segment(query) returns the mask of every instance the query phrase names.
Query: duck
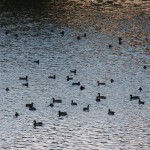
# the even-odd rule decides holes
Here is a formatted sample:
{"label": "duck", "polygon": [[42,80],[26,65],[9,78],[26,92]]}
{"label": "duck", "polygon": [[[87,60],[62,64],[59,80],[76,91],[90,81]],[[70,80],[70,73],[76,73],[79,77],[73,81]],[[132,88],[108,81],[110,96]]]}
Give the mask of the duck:
{"label": "duck", "polygon": [[8,87],[4,90],[9,91],[10,91],[10,89]]}
{"label": "duck", "polygon": [[122,45],[122,41],[119,41],[119,45]]}
{"label": "duck", "polygon": [[43,126],[43,123],[41,122],[36,122],[36,119],[35,121],[34,119],[33,124],[34,127],[39,126]]}
{"label": "duck", "polygon": [[32,103],[27,104],[24,106],[29,107],[33,107],[33,103],[34,105],[33,101]]}
{"label": "duck", "polygon": [[55,79],[56,79],[56,75],[52,75],[54,76],[48,76],[48,78]]}
{"label": "duck", "polygon": [[105,85],[105,83],[98,81],[97,80],[97,85],[100,86],[101,85]]}
{"label": "duck", "polygon": [[71,104],[72,105],[76,105],[77,107],[77,103],[75,101],[74,103],[72,99]]}
{"label": "duck", "polygon": [[114,115],[115,113],[113,110],[112,112],[109,108],[108,113],[108,115]]}
{"label": "duck", "polygon": [[136,100],[141,98],[138,96],[133,96],[131,93],[130,98],[130,100]]}
{"label": "duck", "polygon": [[28,83],[22,83],[22,86],[24,86],[28,87]]}
{"label": "duck", "polygon": [[84,33],[83,37],[86,37],[86,33]]}
{"label": "duck", "polygon": [[73,80],[73,77],[71,77],[67,76],[66,79],[67,77],[67,81],[72,80]]}
{"label": "duck", "polygon": [[6,36],[7,35],[10,33],[7,29],[5,32]]}
{"label": "duck", "polygon": [[77,72],[77,70],[75,68],[74,70],[70,70],[70,73],[72,73],[76,74]]}
{"label": "duck", "polygon": [[78,35],[77,38],[79,40],[82,38]]}
{"label": "duck", "polygon": [[35,63],[39,64],[39,60],[34,60],[34,64]]}
{"label": "duck", "polygon": [[80,82],[76,82],[72,83],[72,85],[75,85],[80,86]]}
{"label": "duck", "polygon": [[109,48],[112,48],[112,46],[113,45],[109,44]]}
{"label": "duck", "polygon": [[64,31],[61,31],[60,33],[62,36],[63,38],[64,34]]}
{"label": "duck", "polygon": [[32,106],[33,107],[29,107],[29,110],[34,111],[36,110],[36,108]]}
{"label": "duck", "polygon": [[138,103],[141,104],[143,104],[144,106],[145,102],[143,101],[142,101],[139,99]]}
{"label": "duck", "polygon": [[106,99],[106,96],[101,96],[99,92],[97,98],[104,99]]}
{"label": "duck", "polygon": [[110,82],[113,83],[114,81],[114,79],[111,79]]}
{"label": "duck", "polygon": [[15,115],[16,118],[20,115],[16,112]]}
{"label": "duck", "polygon": [[121,41],[123,39],[120,37],[118,37],[118,40]]}
{"label": "duck", "polygon": [[80,88],[81,91],[85,89],[85,87],[81,85]]}
{"label": "duck", "polygon": [[52,98],[53,103],[62,103],[62,100],[58,99]]}
{"label": "duck", "polygon": [[58,115],[59,117],[62,116],[67,116],[67,112],[64,112],[58,111]]}
{"label": "duck", "polygon": [[147,69],[147,66],[144,65],[143,68],[146,69]]}
{"label": "duck", "polygon": [[18,35],[18,34],[14,34],[14,35],[17,39]]}
{"label": "duck", "polygon": [[122,38],[120,37],[118,38],[119,42],[119,45],[123,44],[122,43]]}
{"label": "duck", "polygon": [[139,89],[140,93],[142,90],[141,86]]}
{"label": "duck", "polygon": [[54,107],[54,105],[55,104],[51,103],[47,106]]}
{"label": "duck", "polygon": [[28,76],[24,76],[26,77],[19,77],[19,80],[26,80],[27,81],[28,80]]}
{"label": "duck", "polygon": [[83,111],[85,111],[89,112],[89,104],[88,106],[83,108]]}
{"label": "duck", "polygon": [[101,100],[99,96],[96,97],[96,102],[100,102]]}

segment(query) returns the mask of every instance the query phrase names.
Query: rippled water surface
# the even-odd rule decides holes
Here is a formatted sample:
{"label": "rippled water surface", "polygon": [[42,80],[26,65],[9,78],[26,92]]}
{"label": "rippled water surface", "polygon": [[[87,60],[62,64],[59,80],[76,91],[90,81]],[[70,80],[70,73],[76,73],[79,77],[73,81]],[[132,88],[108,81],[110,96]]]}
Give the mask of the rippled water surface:
{"label": "rippled water surface", "polygon": [[[150,37],[149,14],[149,2],[144,1],[141,3],[118,3],[113,4],[99,2],[95,1],[74,1],[52,2],[48,4],[45,10],[40,10],[32,9],[28,10],[24,9],[3,10],[0,14],[0,118],[0,149],[3,150],[70,150],[134,150],[150,150],[150,60],[149,41]],[[130,94],[139,96],[141,100],[145,102],[145,105],[139,105],[137,100],[130,101]],[[52,102],[52,97],[63,100],[61,104],[54,104],[54,107],[47,106]],[[24,105],[33,102],[37,111],[30,111]],[[29,76],[28,87],[21,85],[27,81],[20,81],[19,77]],[[44,122],[42,127],[33,128],[33,120]],[[78,82],[79,80],[86,90],[81,91],[79,86],[72,86],[72,82]],[[96,102],[97,93],[106,96],[106,99]],[[68,116],[58,117],[58,110],[67,112]],[[108,115],[108,109],[114,110],[115,116]],[[105,85],[97,86],[97,80],[107,83]],[[72,76],[74,80],[66,81],[66,75]],[[122,37],[122,45],[118,45],[118,37]],[[82,111],[90,103],[89,112]],[[69,73],[72,69],[77,69],[77,74]],[[76,102],[78,106],[71,106],[71,100]],[[47,77],[51,75],[56,75],[56,79],[51,79]],[[14,116],[16,111],[20,114],[16,119]],[[39,64],[35,63],[34,60],[39,60]],[[139,89],[141,86],[143,90],[140,93]],[[114,78],[113,84],[109,81]],[[64,31],[64,36],[59,32]],[[113,48],[108,48],[110,43]],[[142,67],[147,65],[147,70]],[[80,35],[80,40],[76,39]],[[4,90],[8,87],[9,91]]]}

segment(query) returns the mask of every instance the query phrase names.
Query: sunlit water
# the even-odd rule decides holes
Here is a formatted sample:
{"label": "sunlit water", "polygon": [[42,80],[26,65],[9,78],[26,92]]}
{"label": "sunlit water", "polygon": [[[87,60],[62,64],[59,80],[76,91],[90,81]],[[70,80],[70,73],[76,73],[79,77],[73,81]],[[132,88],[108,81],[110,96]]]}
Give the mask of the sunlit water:
{"label": "sunlit water", "polygon": [[[150,79],[149,26],[149,11],[146,9],[148,5],[143,4],[141,7],[125,8],[105,6],[105,9],[94,1],[91,3],[79,3],[79,4],[68,2],[63,5],[58,5],[56,9],[49,9],[42,13],[38,13],[34,11],[13,12],[7,11],[1,13],[0,18],[0,100],[1,104],[0,109],[0,150],[17,150],[21,149],[28,150],[106,150],[117,150],[121,149],[126,150],[150,150]],[[137,100],[130,101],[130,94],[137,95],[145,102],[145,105],[139,105]],[[29,76],[29,88],[21,85],[27,81],[20,81],[18,77]],[[52,101],[53,96],[57,99],[62,99],[62,104],[54,104],[53,108],[48,106]],[[29,111],[24,104],[33,102],[37,110],[35,111]],[[106,100],[101,100],[101,102],[96,102],[95,98],[99,92],[106,96]],[[72,86],[72,83],[80,81],[86,87],[82,92],[78,86]],[[43,127],[33,128],[33,120],[42,121]],[[59,110],[68,112],[68,116],[58,117]],[[82,109],[90,103],[90,111],[85,113]],[[109,116],[108,114],[108,109],[115,111],[115,116]],[[123,38],[122,45],[117,44],[119,35]],[[66,81],[66,75],[73,76],[73,81]],[[97,86],[97,80],[107,83],[105,85]],[[73,69],[77,69],[77,75],[69,73]],[[77,102],[78,106],[71,106],[71,100]],[[48,76],[56,74],[56,79],[49,79]],[[16,111],[21,115],[17,118],[13,117]],[[4,34],[6,30],[10,31],[9,35]],[[65,30],[64,37],[59,33]],[[80,41],[76,38],[79,34],[81,37]],[[142,87],[142,92],[138,91],[139,87]],[[109,79],[115,79],[112,84]],[[112,43],[112,48],[107,47]],[[39,64],[33,62],[39,60]],[[6,92],[7,87],[11,90]],[[55,10],[61,8],[60,12]],[[86,33],[87,37],[82,37]],[[142,68],[146,65],[147,69]],[[18,33],[18,37],[14,36]]]}

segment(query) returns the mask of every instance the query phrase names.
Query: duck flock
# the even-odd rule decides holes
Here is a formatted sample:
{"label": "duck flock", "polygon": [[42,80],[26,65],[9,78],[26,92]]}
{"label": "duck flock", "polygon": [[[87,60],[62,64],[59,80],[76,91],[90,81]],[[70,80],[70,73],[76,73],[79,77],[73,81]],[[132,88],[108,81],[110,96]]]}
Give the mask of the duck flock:
{"label": "duck flock", "polygon": [[[138,100],[138,104],[140,105],[144,105],[145,104],[144,101],[141,101],[140,96],[138,96],[130,94],[129,96],[129,100],[131,101],[134,100]],[[53,97],[50,104],[48,106],[52,107],[56,107],[55,106],[56,103],[60,104],[63,103],[63,100],[59,99],[57,99]],[[107,100],[106,96],[104,96],[99,93],[98,92],[95,98],[96,103],[97,102],[101,102],[101,100]],[[25,104],[25,107],[29,109],[31,111],[36,111],[36,109],[33,102]],[[85,90],[85,86],[81,85],[81,83],[79,82],[71,82],[72,86],[79,86],[80,91]],[[19,80],[27,81],[21,85],[26,86],[28,87],[28,76],[24,76],[26,77],[20,77]],[[67,116],[68,116],[68,115],[67,111],[63,112],[65,111],[58,110],[58,117]],[[37,126],[43,126],[43,123],[41,122],[36,122],[36,120],[33,120],[33,124],[34,128]],[[83,107],[83,111],[88,112],[90,111],[90,104],[89,104],[85,107]],[[106,83],[98,81],[96,82],[97,86],[105,86],[106,84]],[[75,102],[72,100],[71,99],[70,105],[72,106],[76,106],[76,107],[78,106],[77,102]],[[108,115],[115,115],[115,112],[109,108],[108,111]],[[73,81],[73,77],[72,76],[70,77],[71,76],[66,76],[66,82],[71,80],[72,81]],[[70,70],[70,73],[74,73],[72,74],[77,75],[77,71],[75,68],[74,70]],[[56,80],[54,79],[56,79],[56,75],[51,75],[53,76],[48,76],[48,78]],[[111,79],[110,81],[110,85],[111,84],[115,82],[114,79]],[[19,114],[17,111],[15,114],[16,119],[18,116],[19,118]],[[139,87],[139,91],[141,92],[142,91],[142,87]],[[9,89],[7,86],[6,91],[9,91]],[[39,65],[39,61],[38,59],[38,63]]]}
{"label": "duck flock", "polygon": [[[54,107],[55,107],[56,102],[57,103],[61,104],[64,101],[60,99],[57,99],[53,97],[50,104],[47,106]],[[36,111],[36,107],[35,107],[33,102],[25,104],[25,107],[31,111]],[[81,85],[81,83],[79,82],[71,82],[72,86],[79,86],[80,91],[85,90],[85,86]],[[106,96],[104,96],[99,93],[98,93],[95,99],[96,102],[100,102],[101,100],[106,99]],[[28,88],[28,76],[23,76],[25,77],[19,77],[19,81],[20,80],[26,81],[26,83],[22,83],[22,86],[27,86]],[[65,111],[58,110],[58,117],[67,116],[68,116],[68,115],[67,111],[63,112]],[[43,126],[43,123],[41,122],[36,122],[36,120],[33,120],[33,124],[34,128],[37,126]],[[135,99],[139,99],[140,104],[145,104],[142,101],[141,102],[139,96],[134,96],[130,95],[130,100]],[[85,107],[83,107],[83,111],[88,112],[90,111],[90,104],[89,104]],[[76,107],[78,106],[77,102],[75,102],[72,100],[71,99],[70,105],[72,106],[76,106]],[[105,86],[107,84],[102,82],[98,81],[97,82],[97,86],[103,86],[101,85]],[[73,77],[71,76],[66,76],[66,82],[71,80],[72,81],[73,81]],[[110,109],[108,109],[108,115],[113,115],[116,113]],[[77,71],[75,68],[74,70],[70,70],[70,74],[71,72],[72,74],[77,75]],[[49,79],[54,79],[54,80],[56,79],[56,75],[51,75],[53,76],[48,76]],[[19,114],[17,111],[15,114],[16,119],[18,116],[19,118]],[[110,83],[112,83],[115,81],[112,79],[111,78]],[[9,91],[9,89],[7,86],[6,91]],[[38,63],[39,65],[39,61],[38,59]]]}
{"label": "duck flock", "polygon": [[[66,82],[71,82],[71,85],[74,86],[78,86],[81,91],[86,90],[86,87],[83,85],[82,85],[80,81],[76,82],[73,82],[74,76],[77,76],[77,69],[72,69],[74,70],[70,70],[67,72],[71,74],[71,76],[66,74]],[[140,96],[134,95],[133,96],[132,93],[129,95],[129,99],[130,101],[135,100],[137,100],[139,105],[144,105],[145,103],[145,102],[141,100]],[[51,100],[50,104],[47,106],[54,108],[56,103],[57,103],[61,105],[62,102],[63,104],[63,100],[59,99],[57,99],[53,97]],[[95,101],[97,102],[101,102],[103,100],[107,101],[107,97],[103,95],[100,94],[102,93],[97,93],[97,95],[95,95]],[[22,86],[28,87],[29,85],[29,78],[26,74],[26,76],[20,77],[19,78],[20,81],[26,81],[23,83],[21,82]],[[25,107],[31,111],[37,111],[35,106],[33,102],[25,104]],[[58,110],[58,117],[62,117],[69,116],[69,114],[65,111]],[[33,127],[35,128],[37,126],[43,126],[44,123],[42,122],[38,122],[35,120],[33,120]],[[87,104],[89,105],[83,107],[82,111],[86,112],[90,112],[90,104]],[[95,84],[102,87],[106,85],[106,83],[105,82],[97,81],[96,80]],[[78,103],[73,100],[71,100],[70,103],[71,107],[78,107]],[[108,110],[108,115],[112,115],[111,116],[115,115],[115,110],[112,110],[110,107]],[[54,80],[58,77],[55,75],[50,75],[49,74],[48,79]],[[16,117],[14,118],[21,117],[20,112],[16,112],[14,116]],[[118,44],[121,45],[122,45],[122,38],[120,37],[118,37]],[[115,84],[115,80],[114,79],[110,79],[110,84]],[[34,64],[35,62],[37,65],[41,62],[38,60],[34,60]],[[76,40],[81,40],[81,35],[80,37],[79,34],[76,38],[78,39]],[[111,49],[113,47],[110,43],[107,47]],[[7,86],[5,90],[8,92],[11,90]],[[64,31],[62,31],[60,32],[61,36],[64,36]],[[139,87],[139,91],[142,92],[142,87]],[[143,66],[143,69],[147,69],[147,66]],[[86,33],[82,36],[82,37],[86,37]],[[6,36],[8,33],[8,31],[6,31]],[[17,37],[18,37],[18,35],[14,35]]]}

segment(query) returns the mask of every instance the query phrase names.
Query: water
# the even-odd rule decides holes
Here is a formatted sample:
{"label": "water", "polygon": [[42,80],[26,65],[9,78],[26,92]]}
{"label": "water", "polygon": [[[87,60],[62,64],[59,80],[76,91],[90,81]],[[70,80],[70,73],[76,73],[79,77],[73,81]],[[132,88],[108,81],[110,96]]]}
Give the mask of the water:
{"label": "water", "polygon": [[[0,100],[1,104],[0,109],[0,118],[1,122],[0,129],[0,150],[18,150],[22,149],[27,150],[58,150],[62,149],[69,150],[106,150],[111,149],[115,150],[124,149],[148,150],[150,147],[150,100],[149,102],[150,94],[150,73],[149,68],[150,64],[149,41],[149,2],[143,3],[137,7],[125,4],[121,8],[108,5],[99,5],[99,3],[88,1],[77,3],[68,1],[62,4],[55,3],[42,12],[33,9],[29,11],[12,10],[10,11],[5,10],[0,15]],[[137,100],[130,101],[130,94],[141,96],[141,100],[145,102],[145,105],[139,105]],[[53,97],[63,100],[62,104],[55,104],[53,108],[48,106],[52,101]],[[27,81],[20,81],[18,77],[29,76],[29,88],[21,85]],[[24,104],[33,102],[37,110],[33,112],[28,110]],[[98,92],[107,97],[107,99],[100,102],[95,101]],[[72,82],[79,82],[85,86],[85,90],[81,91],[78,86],[72,86]],[[44,122],[42,127],[33,128],[33,120]],[[58,110],[67,112],[69,116],[58,117]],[[116,112],[114,116],[108,116],[108,108]],[[85,107],[90,104],[90,112],[83,112],[83,107]],[[107,83],[105,86],[97,86],[97,80]],[[120,35],[123,39],[123,45],[118,45],[118,39]],[[67,74],[73,77],[73,81],[66,81]],[[56,79],[49,79],[47,76],[56,74]],[[77,69],[77,75],[69,73],[73,69]],[[77,102],[78,106],[71,106],[71,100]],[[15,111],[21,115],[18,118],[14,118]],[[77,40],[77,35],[81,35],[81,40]],[[10,31],[9,35],[5,35],[6,30]],[[110,50],[107,44],[113,44]],[[35,60],[40,60],[39,64],[34,63]],[[64,37],[59,33],[65,31]],[[110,79],[114,79],[114,83],[110,83]],[[11,91],[5,91],[7,86]],[[139,87],[142,87],[142,92],[139,92]],[[18,37],[13,36],[18,33]],[[142,68],[146,65],[147,69]],[[87,36],[83,37],[85,32]]]}

